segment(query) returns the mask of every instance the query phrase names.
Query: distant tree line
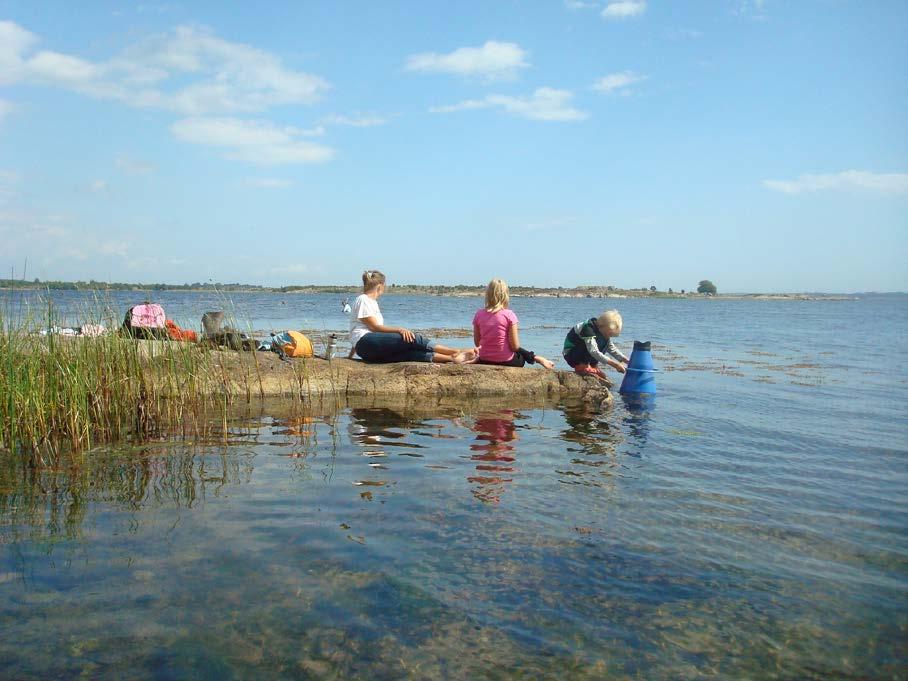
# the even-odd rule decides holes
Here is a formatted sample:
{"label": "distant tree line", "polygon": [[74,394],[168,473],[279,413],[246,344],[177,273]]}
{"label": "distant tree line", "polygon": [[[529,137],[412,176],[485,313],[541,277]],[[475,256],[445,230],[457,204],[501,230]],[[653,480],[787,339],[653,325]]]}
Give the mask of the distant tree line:
{"label": "distant tree line", "polygon": [[[195,291],[256,292],[353,294],[360,292],[360,287],[353,285],[293,285],[274,287],[238,283],[200,282],[178,284],[107,282],[92,279],[85,281],[29,280],[11,279],[0,279],[0,288],[10,289],[55,290],[156,291]],[[655,286],[624,289],[610,285],[584,285],[568,288],[512,285],[509,290],[516,295],[530,295],[540,293],[559,293],[564,292],[596,296],[605,293],[640,293],[646,295],[662,295]],[[485,284],[429,285],[391,283],[390,288],[391,292],[402,294],[429,294],[442,295],[456,293],[470,293],[481,295],[485,288]],[[718,292],[716,286],[709,280],[701,280],[696,289],[698,293],[714,295]],[[674,291],[669,287],[667,295],[674,295]],[[680,293],[685,295],[685,290],[681,289]]]}
{"label": "distant tree line", "polygon": [[15,289],[70,290],[121,290],[125,291],[142,290],[167,291],[194,290],[243,291],[269,291],[274,289],[268,287],[236,283],[209,282],[204,284],[200,282],[179,284],[107,282],[94,280],[82,281],[57,281],[53,280],[43,281],[36,278],[30,281],[21,279],[0,279],[0,288]]}

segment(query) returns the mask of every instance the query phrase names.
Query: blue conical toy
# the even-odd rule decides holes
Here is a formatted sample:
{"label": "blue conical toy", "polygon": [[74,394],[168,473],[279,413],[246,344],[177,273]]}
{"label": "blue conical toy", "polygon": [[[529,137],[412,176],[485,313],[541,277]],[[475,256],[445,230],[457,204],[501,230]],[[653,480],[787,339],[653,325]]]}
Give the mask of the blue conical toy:
{"label": "blue conical toy", "polygon": [[620,393],[639,393],[656,394],[655,374],[656,370],[653,365],[650,342],[643,342],[635,341],[626,372],[619,389]]}

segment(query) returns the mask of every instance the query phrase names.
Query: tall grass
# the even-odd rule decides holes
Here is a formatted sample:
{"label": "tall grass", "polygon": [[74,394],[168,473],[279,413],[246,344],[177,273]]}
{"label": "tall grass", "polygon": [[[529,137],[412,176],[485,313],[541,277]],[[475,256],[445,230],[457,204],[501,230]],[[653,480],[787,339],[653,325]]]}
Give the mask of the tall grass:
{"label": "tall grass", "polygon": [[213,399],[218,391],[212,381],[218,380],[210,370],[212,351],[204,346],[190,343],[161,341],[140,342],[117,334],[117,318],[102,308],[85,314],[82,318],[104,322],[110,332],[94,338],[41,335],[38,331],[55,325],[53,304],[48,302],[40,320],[33,310],[15,311],[10,304],[0,305],[0,450],[28,452],[39,465],[47,453],[88,448],[97,443],[138,435],[143,437],[192,417],[198,417],[215,403],[225,408],[225,394]]}

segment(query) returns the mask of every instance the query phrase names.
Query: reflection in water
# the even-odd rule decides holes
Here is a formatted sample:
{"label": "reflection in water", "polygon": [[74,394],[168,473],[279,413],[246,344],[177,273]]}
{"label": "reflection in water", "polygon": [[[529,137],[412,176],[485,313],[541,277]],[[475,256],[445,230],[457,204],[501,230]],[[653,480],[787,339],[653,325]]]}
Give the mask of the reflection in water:
{"label": "reflection in water", "polygon": [[156,506],[191,508],[211,495],[217,496],[225,486],[247,483],[253,471],[251,462],[226,447],[159,444],[155,446],[114,451],[102,449],[71,456],[55,468],[36,470],[17,457],[0,456],[0,517],[5,528],[12,528],[13,534],[26,529],[33,536],[79,538],[88,508],[93,504],[101,503],[136,512]]}
{"label": "reflection in water", "polygon": [[467,480],[475,485],[472,489],[473,496],[484,503],[498,504],[507,484],[513,481],[511,475],[515,472],[516,448],[512,443],[518,439],[515,423],[515,412],[511,410],[503,410],[499,412],[483,414],[476,417],[471,427],[477,434],[474,442],[470,446],[470,450],[474,452],[469,458],[477,463],[476,468],[477,474],[468,476]]}
{"label": "reflection in water", "polygon": [[197,440],[93,451],[39,472],[10,456],[0,458],[0,669],[9,678],[510,678],[757,678],[774,669],[782,677],[897,676],[906,621],[903,611],[903,563],[897,550],[904,525],[852,504],[825,536],[821,520],[837,512],[816,489],[801,495],[796,509],[767,485],[785,466],[757,468],[758,492],[747,497],[745,467],[763,459],[739,457],[732,485],[721,476],[722,458],[697,468],[697,442],[677,437],[685,457],[667,439],[661,413],[620,403],[606,413],[581,403],[547,409],[367,407],[284,416],[252,414],[226,421],[226,430]]}
{"label": "reflection in water", "polygon": [[560,482],[564,484],[588,486],[603,488],[613,491],[622,465],[618,453],[625,438],[619,426],[612,422],[615,412],[604,413],[586,402],[564,406],[564,417],[565,427],[560,432],[560,438],[568,444],[566,451],[571,455],[570,459],[556,469]]}
{"label": "reflection in water", "polygon": [[623,422],[627,427],[628,432],[637,446],[635,450],[627,453],[638,456],[642,455],[642,451],[647,441],[651,419],[655,410],[655,395],[639,393],[626,394],[622,393],[620,396],[626,410]]}
{"label": "reflection in water", "polygon": [[369,460],[368,464],[372,474],[357,480],[352,483],[357,486],[384,486],[387,481],[377,477],[381,472],[388,470],[387,457],[391,454],[422,459],[423,455],[419,450],[424,446],[409,441],[408,436],[412,430],[421,426],[422,421],[408,416],[401,412],[386,408],[355,408],[350,410],[350,419],[348,428],[351,441],[360,447],[362,456]]}
{"label": "reflection in water", "polygon": [[624,405],[627,411],[635,415],[647,415],[651,413],[655,410],[656,398],[655,394],[643,393],[620,393],[620,398]]}
{"label": "reflection in water", "polygon": [[[350,429],[351,439],[361,444],[366,451],[384,451],[385,447],[408,449],[420,449],[424,446],[406,440],[408,432],[422,424],[421,420],[387,408],[373,408],[367,409],[355,408],[350,411],[351,422]],[[424,456],[418,452],[396,451],[398,455],[417,457]]]}

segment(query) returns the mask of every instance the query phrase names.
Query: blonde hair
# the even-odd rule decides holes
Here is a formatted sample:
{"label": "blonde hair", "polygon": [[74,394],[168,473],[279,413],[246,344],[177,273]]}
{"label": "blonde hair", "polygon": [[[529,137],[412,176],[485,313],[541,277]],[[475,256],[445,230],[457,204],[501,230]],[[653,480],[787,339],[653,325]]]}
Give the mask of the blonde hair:
{"label": "blonde hair", "polygon": [[377,270],[368,270],[363,272],[362,276],[363,286],[363,291],[367,293],[375,289],[380,285],[384,285],[386,281],[385,275],[381,272]]}
{"label": "blonde hair", "polygon": [[508,285],[503,280],[495,278],[491,280],[487,286],[485,294],[485,307],[486,311],[493,313],[508,307],[509,301],[509,292]]}
{"label": "blonde hair", "polygon": [[622,318],[619,312],[613,309],[601,313],[597,319],[597,326],[604,327],[617,334],[620,334],[623,324]]}

